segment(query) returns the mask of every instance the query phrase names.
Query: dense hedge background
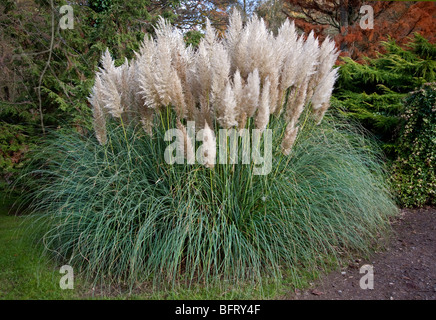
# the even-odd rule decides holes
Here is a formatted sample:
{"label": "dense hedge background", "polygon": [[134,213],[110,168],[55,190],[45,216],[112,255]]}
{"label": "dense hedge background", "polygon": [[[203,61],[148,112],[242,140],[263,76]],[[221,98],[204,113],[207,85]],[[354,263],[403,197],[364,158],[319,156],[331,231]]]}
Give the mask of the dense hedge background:
{"label": "dense hedge background", "polygon": [[436,82],[426,84],[420,89],[409,94],[405,101],[405,109],[402,115],[405,124],[400,133],[399,143],[397,148],[398,156],[394,163],[392,170],[393,174],[392,179],[401,204],[408,207],[413,206],[436,205],[436,172],[434,167],[436,156]]}
{"label": "dense hedge background", "polygon": [[403,116],[404,110],[404,100],[408,93],[420,87],[425,83],[435,81],[436,71],[436,46],[418,34],[415,34],[405,48],[401,48],[394,40],[382,43],[386,51],[375,58],[366,58],[363,64],[355,62],[349,58],[344,58],[340,68],[340,76],[337,82],[334,103],[343,114],[358,121],[379,139],[384,150],[390,159],[395,159],[397,152],[398,140],[401,129],[404,125]]}

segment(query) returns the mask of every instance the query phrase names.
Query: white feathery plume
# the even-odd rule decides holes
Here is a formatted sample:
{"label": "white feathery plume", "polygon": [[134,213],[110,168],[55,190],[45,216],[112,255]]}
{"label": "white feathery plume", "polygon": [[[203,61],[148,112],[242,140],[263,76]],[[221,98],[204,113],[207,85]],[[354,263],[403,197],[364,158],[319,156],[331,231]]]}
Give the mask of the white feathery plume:
{"label": "white feathery plume", "polygon": [[[273,112],[276,108],[279,98],[279,90],[278,92],[280,70],[282,63],[284,50],[279,47],[277,42],[272,33],[267,30],[264,20],[253,16],[247,24],[245,28],[249,40],[247,44],[247,54],[244,58],[248,67],[248,72],[250,73],[254,70],[258,69],[259,76],[263,85],[265,84],[266,78],[269,78],[270,83],[269,87],[270,111]],[[252,116],[255,110],[251,110],[247,113],[248,116]]]}
{"label": "white feathery plume", "polygon": [[174,29],[171,35],[171,56],[172,64],[182,82],[184,82],[186,77],[187,69],[192,59],[193,52],[191,47],[186,47],[183,37],[183,35],[178,29]]}
{"label": "white feathery plume", "polygon": [[153,63],[152,68],[153,79],[155,87],[159,96],[161,106],[166,106],[170,104],[171,100],[171,91],[172,87],[171,85],[173,77],[175,72],[171,64],[171,44],[168,37],[161,36],[157,38],[156,43],[156,52]]}
{"label": "white feathery plume", "polygon": [[103,107],[111,115],[116,118],[120,118],[124,110],[121,104],[121,96],[118,90],[119,73],[119,69],[115,68],[112,57],[107,49],[103,55],[102,60],[102,68],[100,68],[99,74],[101,79],[101,83],[104,90],[102,90],[103,103]]}
{"label": "white feathery plume", "polygon": [[154,28],[157,40],[158,39],[171,39],[173,35],[173,29],[169,21],[165,20],[161,15],[158,20],[157,26]]}
{"label": "white feathery plume", "polygon": [[136,58],[131,65],[129,71],[130,75],[129,78],[129,85],[131,88],[131,95],[132,103],[135,107],[132,107],[132,117],[136,117],[142,125],[144,129],[147,133],[151,134],[151,129],[153,122],[154,110],[148,105],[144,96],[142,93],[142,83],[141,81],[143,68],[141,68],[141,60]]}
{"label": "white feathery plume", "polygon": [[245,96],[244,106],[246,113],[248,117],[252,117],[257,109],[259,103],[260,85],[260,78],[258,69],[256,69],[248,75],[247,83],[244,88],[244,98]]}
{"label": "white feathery plume", "polygon": [[324,102],[328,102],[330,98],[337,75],[337,71],[332,70],[339,53],[338,52],[335,47],[335,43],[328,38],[327,38],[321,46],[320,50],[319,63],[317,67],[317,71],[310,89],[312,90],[313,96],[311,97],[313,110],[317,110],[322,106]]}
{"label": "white feathery plume", "polygon": [[[302,53],[303,41],[301,36],[298,40],[295,30],[293,22],[288,28],[284,28],[279,30],[279,34],[278,38],[284,38],[280,41],[286,49],[286,53],[283,66],[281,70],[280,79],[280,91],[284,93],[287,89],[294,85],[298,75],[299,71],[299,64],[298,66],[299,59]],[[288,49],[292,47],[292,51]]]}
{"label": "white feathery plume", "polygon": [[139,52],[134,52],[137,60],[142,59],[146,59],[149,61],[151,61],[152,56],[152,52],[151,48],[154,46],[154,42],[152,38],[146,35],[141,43],[139,50]]}
{"label": "white feathery plume", "polygon": [[270,83],[270,112],[273,113],[278,107],[281,101],[280,80],[281,71],[283,67],[286,51],[284,44],[277,41],[272,32],[270,32],[267,39],[268,40],[267,47],[268,56],[270,57],[270,63],[265,65],[267,66],[265,73],[269,79]]}
{"label": "white feathery plume", "polygon": [[226,31],[226,38],[225,42],[229,44],[230,48],[232,45],[230,44],[236,45],[240,37],[243,28],[243,24],[241,15],[239,11],[235,8],[233,8],[232,12],[229,18],[229,22],[228,27]]}
{"label": "white feathery plume", "polygon": [[321,106],[320,108],[315,111],[315,115],[317,123],[318,126],[321,123],[324,116],[326,112],[330,106],[330,103],[328,102],[324,102]]}
{"label": "white feathery plume", "polygon": [[155,90],[159,98],[157,103],[161,106],[168,106],[172,101],[172,90],[174,86],[173,79],[175,71],[172,65],[172,54],[173,42],[172,44],[173,36],[172,29],[169,23],[165,21],[161,16],[158,25],[155,29],[156,33],[155,48],[154,54],[152,58],[151,73],[151,79]]}
{"label": "white feathery plume", "polygon": [[141,92],[142,92],[142,84],[141,79],[143,78],[141,73],[145,70],[142,68],[142,64],[143,60],[137,55],[137,59],[135,61],[131,66],[131,81],[132,91],[134,95],[135,105],[135,115],[139,117],[139,121],[147,134],[152,135],[153,120],[155,112],[155,110],[151,108],[147,105],[146,100]]}
{"label": "white feathery plume", "polygon": [[226,88],[223,92],[223,96],[221,100],[222,106],[220,114],[217,113],[217,119],[220,125],[224,128],[228,129],[237,125],[236,116],[236,102],[235,95],[230,82],[227,82]]}
{"label": "white feathery plume", "polygon": [[100,75],[110,78],[111,80],[115,82],[117,81],[116,72],[116,68],[114,64],[114,62],[108,49],[106,49],[103,55],[101,60],[102,66],[99,70]]}
{"label": "white feathery plume", "polygon": [[312,31],[307,38],[306,42],[302,46],[302,50],[297,62],[298,70],[294,82],[295,90],[293,90],[287,105],[286,116],[285,116],[288,122],[293,118],[298,119],[306,103],[308,87],[310,81],[315,72],[315,69],[318,62],[319,51],[318,42],[315,38]]}
{"label": "white feathery plume", "polygon": [[327,37],[320,47],[318,60],[319,60],[315,73],[311,79],[309,83],[308,90],[308,99],[313,99],[314,89],[327,79],[329,73],[338,57],[338,53],[335,47],[335,43],[328,38]]}
{"label": "white feathery plume", "polygon": [[278,69],[280,65],[276,59],[277,52],[275,52],[275,43],[273,35],[267,29],[263,20],[256,17],[253,17],[246,26],[250,36],[249,43],[247,44],[248,48],[247,61],[250,73],[253,69],[258,69],[259,75],[263,83],[268,76],[272,83],[274,82],[273,77],[278,77]]}
{"label": "white feathery plume", "polygon": [[269,93],[270,113],[274,113],[279,106],[280,103],[279,98],[281,101],[281,97],[279,97],[280,93],[279,92],[279,70],[277,69],[272,69],[268,77],[270,83],[269,84]]}
{"label": "white feathery plume", "polygon": [[203,38],[205,45],[206,49],[209,51],[213,50],[214,46],[217,42],[217,38],[215,29],[212,26],[209,19],[207,17],[206,20],[206,24],[205,37]]}
{"label": "white feathery plume", "polygon": [[[318,39],[314,37],[314,33],[312,31],[309,35],[307,40],[305,44],[306,49],[303,46],[303,50],[308,50],[308,51],[312,52],[310,64],[307,65],[307,76],[306,80],[308,81],[306,88],[306,94],[304,104],[308,104],[311,99],[313,94],[313,86],[316,81],[317,75],[317,71],[319,64],[320,50],[319,43]],[[305,51],[302,52],[305,53]]]}
{"label": "white feathery plume", "polygon": [[[133,77],[136,73],[132,69],[132,65],[130,65],[126,57],[125,62],[117,68],[118,72],[118,82],[117,84],[118,88],[118,92],[121,92],[120,96],[121,98],[121,103],[123,110],[123,121],[128,124],[135,120],[135,115],[138,111],[136,108],[135,92],[133,91],[135,88]],[[134,64],[134,62],[131,63]]]}
{"label": "white feathery plume", "polygon": [[298,36],[297,32],[296,31],[294,21],[290,22],[287,18],[286,20],[279,29],[278,32],[276,39],[279,44],[284,44],[284,46],[282,46],[282,51],[286,51],[284,52],[287,53],[293,50],[285,50],[291,47],[297,42]]}
{"label": "white feathery plume", "polygon": [[149,107],[157,110],[161,107],[159,95],[154,81],[152,66],[154,65],[154,58],[156,54],[156,46],[155,41],[150,39],[146,38],[143,43],[140,49],[140,53],[137,56],[138,65],[138,69],[137,73],[138,77],[137,81],[138,81],[140,89],[139,93],[144,100],[146,105]]}
{"label": "white feathery plume", "polygon": [[138,115],[139,109],[143,106],[144,101],[139,92],[140,90],[141,92],[138,73],[139,69],[137,60],[132,60],[127,71],[128,75],[128,82],[130,99],[131,107],[131,116],[133,117]]}
{"label": "white feathery plume", "polygon": [[322,78],[322,80],[316,88],[313,95],[312,100],[312,107],[314,111],[318,110],[324,103],[328,103],[330,99],[332,92],[334,88],[334,84],[336,80],[338,75],[337,76],[338,69],[332,69],[326,76]]}
{"label": "white feathery plume", "polygon": [[262,93],[255,121],[255,124],[256,128],[262,131],[265,129],[269,121],[270,113],[270,86],[271,84],[268,78],[267,78],[264,84],[262,89]]}
{"label": "white feathery plume", "polygon": [[100,76],[97,74],[95,81],[94,87],[92,89],[92,94],[88,100],[91,104],[93,108],[93,117],[94,119],[93,124],[97,139],[101,145],[105,145],[107,141],[107,137],[106,124],[105,114],[102,106],[103,104],[103,88]]}
{"label": "white feathery plume", "polygon": [[239,124],[241,124],[241,120],[243,119],[246,112],[243,107],[243,99],[244,99],[243,95],[244,93],[243,88],[243,84],[239,69],[237,69],[233,77],[233,91],[235,98],[235,116],[238,123]]}
{"label": "white feathery plume", "polygon": [[336,50],[335,43],[335,42],[328,37],[327,37],[322,44],[320,48],[319,61],[318,67],[317,68],[319,73],[318,78],[321,78],[329,72],[334,65],[336,61],[339,54],[340,53]]}
{"label": "white feathery plume", "polygon": [[107,79],[102,79],[103,84],[105,88],[103,92],[104,100],[103,98],[104,103],[104,107],[109,114],[116,118],[120,118],[124,110],[121,104],[121,96],[118,91],[116,83],[110,79],[110,77],[105,78]]}
{"label": "white feathery plume", "polygon": [[307,94],[307,89],[308,81],[307,78],[299,88],[297,88],[294,104],[287,109],[286,112],[285,116],[288,123],[292,122],[296,124],[298,120],[304,109],[306,96]]}
{"label": "white feathery plume", "polygon": [[[192,80],[194,65],[194,52],[191,46],[186,47],[183,37],[183,34],[177,29],[175,29],[173,37],[174,41],[172,51],[172,63],[180,81],[182,91],[177,95],[180,97],[184,96],[184,102],[179,104],[183,105],[183,115],[192,120],[195,118],[197,111],[194,104],[196,104],[193,91],[195,87],[192,86]],[[178,83],[174,84],[178,87]]]}
{"label": "white feathery plume", "polygon": [[[318,63],[319,51],[319,41],[315,38],[313,30],[311,31],[303,45],[302,50],[300,64],[300,72],[301,76],[299,80],[302,78],[311,76],[315,73],[316,67]],[[301,82],[300,80],[296,82]]]}
{"label": "white feathery plume", "polygon": [[183,90],[182,85],[182,83],[177,73],[173,71],[173,76],[172,76],[170,92],[171,102],[178,117],[181,118],[185,118],[187,114],[187,110],[185,102]]}
{"label": "white feathery plume", "polygon": [[187,119],[195,122],[199,114],[199,110],[197,107],[197,103],[196,94],[199,90],[198,89],[196,74],[195,69],[195,65],[192,61],[188,66],[186,70],[186,81],[184,84],[184,88],[185,98],[187,109],[188,114],[187,115]]}
{"label": "white feathery plume", "polygon": [[245,26],[242,30],[240,35],[238,41],[234,43],[225,43],[227,46],[232,45],[233,47],[226,47],[231,52],[232,56],[232,70],[238,69],[243,79],[246,80],[250,71],[249,54],[248,56],[249,51],[248,46],[250,42],[250,30]]}
{"label": "white feathery plume", "polygon": [[230,60],[227,52],[224,47],[221,43],[214,43],[212,49],[210,53],[210,63],[212,80],[211,81],[211,100],[212,104],[222,96],[222,92],[226,89],[226,86],[229,80],[230,66]]}
{"label": "white feathery plume", "polygon": [[[313,30],[309,35],[304,43],[301,48],[301,52],[298,57],[296,63],[297,67],[296,76],[293,82],[296,86],[300,86],[305,81],[309,81],[311,76],[315,73],[315,68],[318,62],[319,49],[318,46],[318,41],[314,37]],[[301,37],[299,41],[304,41]]]}
{"label": "white feathery plume", "polygon": [[262,53],[263,38],[264,34],[260,28],[262,26],[257,22],[259,21],[258,17],[254,16],[247,22],[244,28],[243,36],[245,36],[248,40],[245,44],[246,49],[246,53],[245,57],[240,57],[246,61],[246,69],[248,73],[255,68],[259,68],[259,65],[263,63],[256,58],[262,58],[263,52]]}
{"label": "white feathery plume", "polygon": [[211,129],[206,120],[203,130],[203,134],[202,141],[203,139],[203,144],[201,147],[201,151],[203,154],[204,165],[209,168],[213,168],[215,164],[216,160],[216,139],[213,130]]}
{"label": "white feathery plume", "polygon": [[229,25],[226,31],[226,35],[224,43],[229,53],[230,58],[231,62],[231,68],[232,66],[231,73],[233,74],[237,68],[235,62],[236,48],[240,40],[243,27],[242,19],[240,14],[238,10],[234,8],[230,16],[229,21]]}
{"label": "white feathery plume", "polygon": [[281,145],[283,154],[288,155],[289,155],[292,148],[295,142],[299,129],[299,127],[294,127],[290,124],[288,124],[285,130],[285,132],[284,136],[282,140],[282,144]]}
{"label": "white feathery plume", "polygon": [[196,80],[197,96],[201,103],[208,104],[209,100],[210,90],[212,82],[211,72],[211,68],[209,56],[203,40],[199,44],[196,56],[195,55],[196,64],[195,62],[196,69],[195,74],[196,72]]}
{"label": "white feathery plume", "polygon": [[195,158],[195,154],[191,139],[188,135],[185,126],[181,123],[179,119],[177,119],[176,125],[178,129],[179,129],[178,134],[182,134],[181,135],[178,140],[179,142],[180,140],[184,141],[183,150],[184,157],[188,160],[188,163],[192,163]]}
{"label": "white feathery plume", "polygon": [[143,106],[139,108],[140,121],[145,132],[151,136],[152,134],[153,123],[155,112],[155,110],[146,106],[147,105],[143,105]]}

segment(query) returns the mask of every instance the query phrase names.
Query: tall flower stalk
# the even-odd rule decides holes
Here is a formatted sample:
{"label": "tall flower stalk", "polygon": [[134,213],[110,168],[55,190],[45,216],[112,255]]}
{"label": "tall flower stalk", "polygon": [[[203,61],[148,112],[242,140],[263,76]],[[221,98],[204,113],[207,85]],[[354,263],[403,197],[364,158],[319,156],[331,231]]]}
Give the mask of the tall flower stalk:
{"label": "tall flower stalk", "polygon": [[[161,18],[157,27],[155,39],[146,38],[134,60],[115,67],[108,50],[103,56],[101,68],[97,76],[90,101],[94,109],[95,129],[100,144],[106,143],[105,117],[112,117],[124,121],[141,123],[147,133],[151,135],[154,116],[170,107],[176,115],[179,126],[188,121],[195,121],[197,130],[213,130],[221,128],[244,128],[251,117],[256,129],[264,130],[273,117],[281,117],[285,119],[281,144],[283,154],[289,154],[299,132],[299,119],[305,108],[309,106],[318,124],[329,107],[329,102],[337,75],[337,69],[333,69],[338,53],[332,40],[327,38],[321,45],[312,33],[307,36],[297,34],[294,24],[286,21],[275,36],[267,28],[263,20],[254,16],[244,26],[239,13],[234,10],[224,39],[218,39],[216,32],[207,20],[206,33],[196,50],[185,46],[182,33]],[[208,161],[206,166],[213,167]]]}

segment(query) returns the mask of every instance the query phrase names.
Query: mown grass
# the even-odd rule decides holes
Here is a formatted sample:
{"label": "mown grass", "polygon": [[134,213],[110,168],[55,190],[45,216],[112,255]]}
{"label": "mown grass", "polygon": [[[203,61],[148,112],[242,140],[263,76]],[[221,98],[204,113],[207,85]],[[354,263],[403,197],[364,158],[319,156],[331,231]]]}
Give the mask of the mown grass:
{"label": "mown grass", "polygon": [[24,235],[25,230],[22,216],[9,215],[10,206],[12,205],[13,200],[4,195],[0,195],[0,299],[68,299],[74,297],[74,292],[66,290],[61,290],[59,286],[60,275],[59,270],[49,263],[49,260],[41,254],[42,250],[38,250]]}

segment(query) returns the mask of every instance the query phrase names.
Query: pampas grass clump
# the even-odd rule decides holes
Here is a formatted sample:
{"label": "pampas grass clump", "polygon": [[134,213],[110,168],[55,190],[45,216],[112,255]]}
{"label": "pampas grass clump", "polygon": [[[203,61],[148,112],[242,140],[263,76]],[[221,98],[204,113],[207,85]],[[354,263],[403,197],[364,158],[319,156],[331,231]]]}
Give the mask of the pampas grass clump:
{"label": "pampas grass clump", "polygon": [[[182,35],[162,20],[156,31],[156,40],[146,39],[136,59],[116,68],[109,53],[105,52],[90,100],[93,106],[96,137],[59,132],[36,155],[38,184],[31,196],[36,236],[57,261],[73,265],[82,274],[94,280],[134,283],[150,281],[159,286],[179,283],[232,284],[269,279],[279,282],[288,271],[324,267],[326,259],[339,258],[351,252],[369,252],[371,246],[388,227],[388,218],[397,211],[386,186],[383,168],[378,155],[352,126],[330,120],[321,122],[328,105],[336,74],[332,67],[337,56],[333,43],[327,40],[320,45],[311,33],[307,38],[297,36],[293,24],[286,22],[275,37],[267,30],[262,20],[253,17],[244,27],[239,14],[234,12],[225,39],[219,40],[210,25],[197,50],[184,46]],[[207,156],[221,158],[215,147],[217,129],[222,128],[272,129],[272,171],[266,175],[254,175],[254,164],[216,164],[208,159],[202,164],[190,162],[200,142],[189,139],[187,120],[193,120],[207,138]],[[168,128],[179,128],[188,164],[168,164],[164,155],[169,143],[164,137]],[[242,139],[237,139],[239,160],[243,157]],[[265,148],[265,140],[260,140],[261,148]]]}
{"label": "pampas grass clump", "polygon": [[[57,262],[74,266],[77,273],[96,281],[134,284],[149,280],[157,286],[200,283],[210,285],[227,283],[233,285],[247,281],[260,282],[263,278],[278,281],[286,274],[306,268],[311,270],[326,267],[325,262],[333,257],[339,260],[351,253],[368,253],[381,235],[389,230],[388,218],[397,212],[385,183],[385,175],[378,154],[372,151],[365,139],[349,125],[324,120],[320,126],[307,122],[290,155],[283,155],[280,144],[274,146],[272,170],[268,175],[253,175],[253,165],[216,165],[212,170],[200,164],[188,165],[168,165],[163,157],[167,143],[164,139],[164,130],[155,125],[151,137],[139,128],[118,126],[112,122],[108,123],[108,144],[102,145],[93,137],[59,133],[38,154],[42,166],[37,171],[39,188],[31,196],[35,231],[31,233],[42,242],[48,252]],[[276,129],[273,140],[284,134]],[[295,272],[294,284],[300,281]]]}

